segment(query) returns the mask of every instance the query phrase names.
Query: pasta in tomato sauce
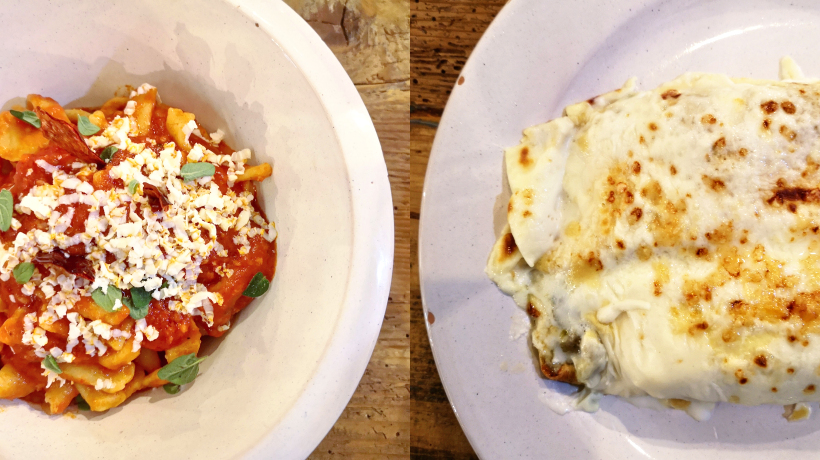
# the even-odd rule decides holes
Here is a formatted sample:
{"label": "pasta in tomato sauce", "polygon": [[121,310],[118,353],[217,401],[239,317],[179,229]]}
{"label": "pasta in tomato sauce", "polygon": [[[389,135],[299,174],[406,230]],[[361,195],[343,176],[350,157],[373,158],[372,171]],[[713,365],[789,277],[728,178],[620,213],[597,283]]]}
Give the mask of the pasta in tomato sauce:
{"label": "pasta in tomato sauce", "polygon": [[118,406],[137,391],[162,386],[171,394],[197,376],[202,336],[222,336],[230,327],[231,318],[267,289],[276,267],[276,228],[266,217],[257,200],[255,184],[273,174],[269,164],[248,166],[251,150],[234,151],[223,140],[222,130],[210,134],[191,113],[161,103],[155,88],[145,83],[125,97],[115,97],[98,108],[65,109],[52,99],[34,94],[27,97],[27,106],[0,113],[0,360],[0,399],[21,398],[51,414],[63,413],[75,400],[79,407],[100,412]]}

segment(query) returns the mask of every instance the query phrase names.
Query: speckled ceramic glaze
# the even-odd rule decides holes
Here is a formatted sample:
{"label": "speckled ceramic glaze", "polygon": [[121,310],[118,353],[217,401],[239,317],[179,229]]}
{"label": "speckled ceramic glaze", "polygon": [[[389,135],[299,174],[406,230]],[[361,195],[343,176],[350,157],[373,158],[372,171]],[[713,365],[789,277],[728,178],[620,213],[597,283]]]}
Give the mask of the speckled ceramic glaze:
{"label": "speckled ceramic glaze", "polygon": [[252,148],[255,162],[268,161],[274,165],[273,180],[264,181],[259,194],[269,217],[276,222],[279,233],[277,272],[269,292],[240,314],[225,339],[203,345],[207,359],[196,382],[174,397],[155,389],[105,413],[49,417],[18,402],[0,402],[0,458],[302,458],[308,455],[335,422],[355,389],[372,352],[383,317],[391,276],[393,245],[392,203],[386,170],[375,130],[356,90],[337,60],[308,25],[280,1],[246,0],[154,0],[69,2],[4,0],[0,13],[3,43],[0,49],[0,101],[18,102],[29,93],[47,94],[67,106],[101,105],[121,85],[147,82],[157,87],[164,102],[193,112],[208,129],[223,129],[231,146]]}
{"label": "speckled ceramic glaze", "polygon": [[498,197],[502,190],[502,148],[518,144],[523,128],[560,116],[563,106],[620,87],[628,77],[638,76],[640,87],[649,89],[686,71],[720,72],[739,77],[777,78],[779,58],[792,55],[808,76],[820,77],[820,59],[815,46],[820,40],[820,4],[808,1],[669,1],[665,2],[617,1],[554,2],[538,0],[514,0],[503,9],[472,54],[462,74],[463,84],[455,86],[438,130],[427,172],[420,230],[420,266],[424,308],[436,318],[428,328],[438,368],[452,405],[474,449],[484,459],[537,458],[583,458],[722,459],[819,458],[820,429],[816,412],[808,422],[788,424],[782,417],[782,406],[744,407],[720,404],[710,422],[698,423],[682,412],[639,409],[613,397],[605,397],[597,414],[574,412],[560,417],[547,404],[570,392],[570,386],[546,381],[539,375],[526,339],[527,316],[489,281],[483,271],[496,232],[504,222],[493,213],[507,203]]}

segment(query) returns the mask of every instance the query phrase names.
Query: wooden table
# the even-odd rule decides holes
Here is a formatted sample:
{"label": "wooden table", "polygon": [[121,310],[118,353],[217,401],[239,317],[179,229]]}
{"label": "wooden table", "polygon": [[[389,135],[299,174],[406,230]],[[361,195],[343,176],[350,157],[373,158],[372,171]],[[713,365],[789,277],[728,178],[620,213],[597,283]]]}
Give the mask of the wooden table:
{"label": "wooden table", "polygon": [[410,374],[410,243],[411,227],[417,221],[411,221],[409,207],[409,113],[410,91],[409,66],[409,6],[405,0],[286,0],[319,34],[331,48],[354,82],[372,118],[380,140],[388,170],[394,207],[395,229],[395,247],[393,280],[383,325],[372,357],[358,388],[335,425],[311,455],[310,459],[343,458],[382,459],[410,458],[410,433],[411,429],[409,384]]}
{"label": "wooden table", "polygon": [[427,162],[437,126],[451,90],[476,43],[507,0],[460,1],[456,0],[415,0],[411,5],[411,94],[410,215],[414,222],[411,240],[413,273],[410,289],[413,302],[411,306],[411,395],[413,415],[413,429],[410,446],[412,459],[459,459],[476,457],[456,420],[441,384],[431,352],[423,318],[417,264],[418,223],[422,188]]}
{"label": "wooden table", "polygon": [[285,0],[308,21],[330,46],[352,78],[371,114],[383,148],[393,194],[396,247],[392,286],[383,327],[371,360],[359,386],[341,417],[310,457],[316,459],[339,458],[382,459],[386,458],[447,459],[476,458],[454,415],[440,382],[427,338],[422,311],[417,262],[418,227],[421,195],[427,161],[437,125],[452,87],[474,46],[506,0],[485,0],[479,2],[444,0]]}

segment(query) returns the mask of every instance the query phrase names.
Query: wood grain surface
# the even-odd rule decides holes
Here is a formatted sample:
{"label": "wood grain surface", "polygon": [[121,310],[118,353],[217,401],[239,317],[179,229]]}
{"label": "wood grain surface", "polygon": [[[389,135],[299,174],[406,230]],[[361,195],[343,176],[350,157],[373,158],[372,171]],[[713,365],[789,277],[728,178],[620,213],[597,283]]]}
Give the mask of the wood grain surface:
{"label": "wood grain surface", "polygon": [[411,342],[410,393],[413,422],[410,443],[411,459],[460,459],[477,458],[456,419],[440,381],[427,337],[422,310],[417,261],[418,226],[422,188],[428,159],[438,123],[452,88],[475,45],[506,0],[472,1],[446,0],[415,0],[411,5],[411,79],[410,182],[410,216],[413,221],[410,244],[412,267],[410,290],[412,300],[410,315],[411,319],[410,334]]}
{"label": "wood grain surface", "polygon": [[449,0],[285,0],[309,22],[331,48],[355,83],[370,113],[382,144],[393,196],[395,223],[395,252],[393,281],[385,319],[374,353],[358,388],[338,421],[309,458],[316,459],[343,458],[378,459],[389,458],[438,459],[466,459],[477,458],[458,423],[442,387],[428,341],[422,311],[417,259],[418,229],[423,181],[436,127],[452,88],[476,43],[506,0],[465,1]]}
{"label": "wood grain surface", "polygon": [[306,20],[330,47],[352,79],[369,111],[379,137],[388,171],[394,208],[395,244],[393,279],[383,325],[373,355],[354,395],[334,426],[309,458],[314,459],[344,458],[373,459],[410,458],[410,405],[409,388],[410,366],[410,245],[411,222],[409,207],[409,114],[410,92],[409,67],[409,4],[404,0],[287,0],[288,4]]}

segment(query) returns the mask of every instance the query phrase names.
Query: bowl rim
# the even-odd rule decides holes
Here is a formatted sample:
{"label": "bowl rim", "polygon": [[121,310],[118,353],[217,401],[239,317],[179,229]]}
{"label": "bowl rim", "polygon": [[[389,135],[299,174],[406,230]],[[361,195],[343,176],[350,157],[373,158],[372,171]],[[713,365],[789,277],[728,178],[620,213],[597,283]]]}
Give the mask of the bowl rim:
{"label": "bowl rim", "polygon": [[329,342],[313,376],[299,397],[279,423],[243,455],[249,458],[269,458],[273,451],[278,458],[305,458],[314,450],[336,422],[358,386],[375,347],[384,317],[392,278],[394,240],[393,203],[386,165],[376,131],[367,109],[349,76],[330,49],[304,20],[284,2],[264,0],[224,0],[253,20],[284,52],[310,84],[324,108],[343,154],[349,179],[353,217],[353,237],[347,287],[342,309]]}

